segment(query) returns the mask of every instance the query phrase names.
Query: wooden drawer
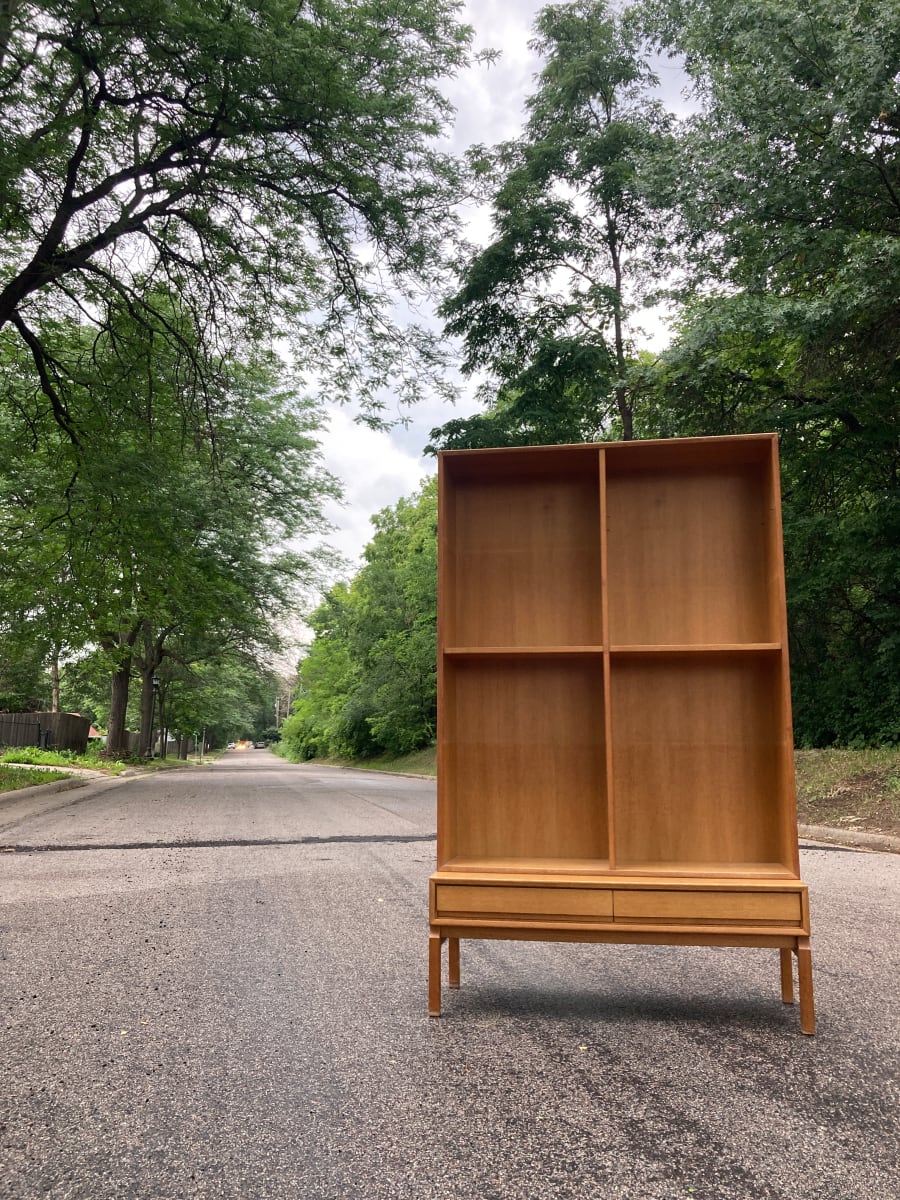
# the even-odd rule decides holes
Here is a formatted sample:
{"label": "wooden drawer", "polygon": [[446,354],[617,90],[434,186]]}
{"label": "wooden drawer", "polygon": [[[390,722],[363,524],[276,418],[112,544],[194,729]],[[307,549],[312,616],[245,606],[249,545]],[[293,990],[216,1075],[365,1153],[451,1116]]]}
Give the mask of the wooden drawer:
{"label": "wooden drawer", "polygon": [[455,915],[497,917],[508,918],[542,916],[552,918],[612,918],[613,911],[612,891],[607,888],[549,887],[533,886],[436,884],[436,911],[438,916]]}
{"label": "wooden drawer", "polygon": [[801,920],[801,898],[798,892],[756,892],[703,890],[691,891],[684,890],[616,889],[613,900],[615,919],[619,921],[718,921],[800,925]]}

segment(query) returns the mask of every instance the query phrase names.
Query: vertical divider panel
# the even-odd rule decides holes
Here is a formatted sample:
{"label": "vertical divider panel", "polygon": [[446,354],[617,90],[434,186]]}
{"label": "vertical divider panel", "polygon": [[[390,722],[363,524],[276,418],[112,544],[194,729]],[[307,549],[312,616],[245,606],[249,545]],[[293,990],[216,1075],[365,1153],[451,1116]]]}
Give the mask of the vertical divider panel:
{"label": "vertical divider panel", "polygon": [[783,569],[784,555],[783,544],[779,449],[777,437],[773,436],[771,444],[769,489],[770,505],[770,519],[768,533],[769,570],[768,581],[771,612],[780,614],[777,637],[781,645],[779,658],[780,674],[780,719],[781,751],[778,775],[779,785],[786,794],[779,796],[780,825],[779,842],[782,849],[782,858],[799,879],[800,872],[796,809],[796,789],[792,716],[785,575]]}
{"label": "vertical divider panel", "polygon": [[613,871],[616,867],[615,828],[615,785],[612,755],[613,751],[611,701],[612,695],[608,600],[608,548],[607,525],[607,474],[606,470],[607,452],[601,448],[599,452],[600,561],[601,565],[601,633],[603,677],[604,744],[608,850],[609,868]]}

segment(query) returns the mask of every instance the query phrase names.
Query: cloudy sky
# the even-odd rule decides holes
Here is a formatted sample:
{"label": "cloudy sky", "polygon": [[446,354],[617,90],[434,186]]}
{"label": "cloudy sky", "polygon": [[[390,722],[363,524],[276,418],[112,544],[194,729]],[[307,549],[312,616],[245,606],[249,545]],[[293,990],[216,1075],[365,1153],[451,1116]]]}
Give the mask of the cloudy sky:
{"label": "cloudy sky", "polygon": [[[343,481],[346,502],[341,506],[329,506],[329,518],[336,529],[329,540],[352,564],[357,562],[363,547],[372,537],[371,515],[413,492],[427,475],[435,471],[435,460],[421,456],[431,429],[447,420],[476,411],[477,406],[465,397],[454,407],[439,401],[419,405],[408,413],[410,424],[387,433],[372,431],[354,423],[351,408],[332,409],[322,443],[327,467]],[[466,18],[476,31],[476,48],[491,47],[502,51],[499,63],[476,66],[444,87],[457,109],[453,148],[459,154],[476,141],[491,144],[515,136],[521,128],[524,101],[539,65],[528,49],[533,19],[541,4],[535,0],[469,0]],[[468,235],[474,239],[486,237],[489,227],[484,216],[476,220]]]}
{"label": "cloudy sky", "polygon": [[[375,512],[414,492],[425,477],[436,470],[435,459],[421,456],[432,427],[479,410],[471,397],[471,388],[466,385],[468,393],[454,406],[438,401],[418,405],[408,413],[409,423],[388,433],[371,431],[355,423],[350,408],[332,409],[322,443],[327,467],[344,482],[345,504],[330,506],[329,517],[335,529],[329,541],[354,567],[372,534],[370,519]],[[475,49],[490,48],[500,51],[500,60],[491,65],[478,65],[444,86],[457,111],[452,149],[461,154],[474,143],[493,144],[516,136],[522,128],[525,98],[531,91],[540,62],[528,49],[535,17],[545,0],[466,0],[466,20],[475,28]],[[484,244],[491,229],[486,211],[473,213],[467,236]],[[659,72],[667,98],[676,102],[680,82],[670,64],[660,63]]]}

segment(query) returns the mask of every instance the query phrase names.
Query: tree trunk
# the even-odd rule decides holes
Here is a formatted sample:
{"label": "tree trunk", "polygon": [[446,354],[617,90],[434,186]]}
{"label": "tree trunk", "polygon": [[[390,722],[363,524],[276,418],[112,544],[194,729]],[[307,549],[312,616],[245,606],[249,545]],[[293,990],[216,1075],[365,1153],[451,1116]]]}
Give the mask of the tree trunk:
{"label": "tree trunk", "polygon": [[126,717],[131,669],[131,655],[129,654],[122,662],[117,670],[113,673],[111,681],[111,696],[107,743],[107,752],[111,755],[127,755],[129,751],[127,743]]}
{"label": "tree trunk", "polygon": [[622,425],[622,438],[627,441],[633,439],[633,407],[629,391],[624,382],[627,367],[624,325],[622,315],[624,295],[623,268],[621,258],[621,248],[613,219],[607,208],[607,222],[610,229],[609,246],[615,281],[615,296],[613,312],[614,322],[614,346],[617,372],[620,381],[615,390],[616,404]]}
{"label": "tree trunk", "polygon": [[154,715],[155,695],[153,685],[153,670],[148,671],[142,667],[141,674],[140,729],[139,742],[139,751],[142,757],[152,757],[154,740]]}
{"label": "tree trunk", "polygon": [[56,713],[60,712],[60,688],[59,655],[55,650],[51,660],[50,668],[51,672],[51,712]]}
{"label": "tree trunk", "polygon": [[[143,757],[152,757],[155,741],[154,715],[160,729],[163,724],[163,694],[159,686],[154,690],[153,681],[165,656],[164,644],[171,629],[165,628],[154,634],[149,622],[144,621],[142,625],[143,654],[137,658],[141,679],[140,738],[140,751]],[[157,703],[160,709],[155,712]]]}

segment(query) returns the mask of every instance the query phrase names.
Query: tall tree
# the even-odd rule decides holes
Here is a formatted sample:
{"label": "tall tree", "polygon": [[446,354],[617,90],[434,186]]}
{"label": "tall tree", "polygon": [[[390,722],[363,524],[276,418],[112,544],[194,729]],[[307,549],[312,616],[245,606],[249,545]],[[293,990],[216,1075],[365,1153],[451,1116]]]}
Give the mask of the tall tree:
{"label": "tall tree", "polygon": [[[198,386],[181,394],[202,407],[206,366],[238,328],[291,334],[306,368],[326,367],[331,389],[351,390],[375,412],[377,391],[392,369],[394,384],[414,394],[431,350],[413,331],[400,335],[387,320],[385,278],[412,290],[430,280],[453,224],[457,174],[452,161],[435,147],[451,113],[437,82],[466,64],[471,30],[457,22],[454,0],[251,0],[237,5],[221,0],[5,0],[0,18],[0,337],[24,348],[60,427],[76,442],[84,436],[63,350],[53,339],[54,321],[65,313],[96,329],[108,326],[111,309],[125,302],[133,316],[186,353]],[[155,299],[172,291],[180,295],[183,324],[170,325]],[[396,370],[397,349],[420,350],[421,360]]]}
{"label": "tall tree", "polygon": [[203,422],[186,424],[180,399],[179,355],[155,344],[150,330],[133,327],[131,312],[124,308],[109,335],[97,340],[77,325],[55,331],[58,341],[68,341],[70,360],[82,368],[69,385],[78,396],[84,429],[90,430],[90,454],[72,443],[55,423],[49,405],[14,359],[7,363],[13,403],[0,424],[9,452],[0,455],[0,563],[5,567],[0,597],[7,612],[37,617],[51,643],[75,652],[94,644],[105,654],[114,692],[109,715],[111,749],[124,749],[126,708],[132,670],[138,666],[144,694],[144,733],[147,737],[153,676],[167,653],[167,639],[203,637],[247,650],[274,645],[276,619],[297,602],[297,591],[318,579],[314,554],[283,550],[290,538],[308,538],[321,528],[321,502],[336,486],[318,464],[314,437],[318,412],[281,383],[273,357],[258,354],[247,363],[219,362]]}
{"label": "tall tree", "polygon": [[900,8],[877,0],[799,0],[735,5],[714,0],[687,0],[674,4],[645,4],[644,11],[664,45],[685,57],[697,108],[683,131],[680,190],[688,296],[680,337],[663,359],[656,379],[658,403],[647,410],[647,432],[728,432],[764,428],[781,431],[790,619],[797,733],[807,743],[897,740],[900,705],[900,555],[900,280]]}
{"label": "tall tree", "polygon": [[473,159],[484,167],[493,192],[495,239],[463,266],[460,289],[442,305],[448,331],[463,338],[466,371],[486,370],[519,397],[537,395],[537,406],[549,410],[577,393],[594,429],[632,437],[634,397],[627,380],[635,349],[635,318],[654,293],[668,265],[668,169],[672,121],[653,94],[656,82],[632,25],[601,0],[577,0],[571,4],[546,6],[538,16],[533,46],[546,61],[530,100],[524,136],[489,153],[479,148]]}

